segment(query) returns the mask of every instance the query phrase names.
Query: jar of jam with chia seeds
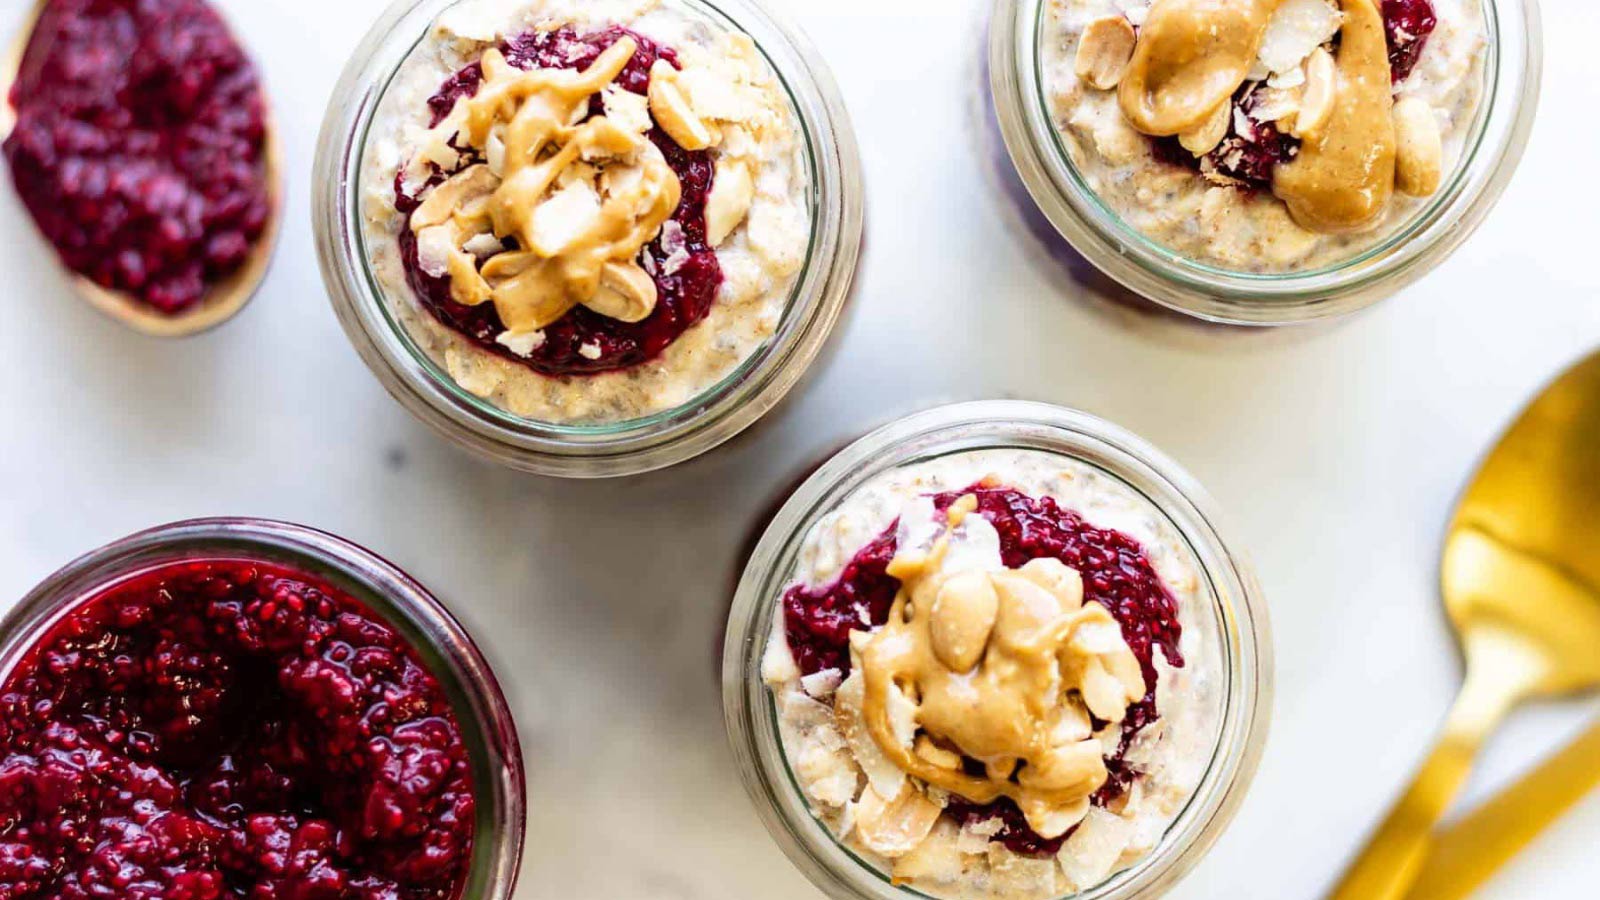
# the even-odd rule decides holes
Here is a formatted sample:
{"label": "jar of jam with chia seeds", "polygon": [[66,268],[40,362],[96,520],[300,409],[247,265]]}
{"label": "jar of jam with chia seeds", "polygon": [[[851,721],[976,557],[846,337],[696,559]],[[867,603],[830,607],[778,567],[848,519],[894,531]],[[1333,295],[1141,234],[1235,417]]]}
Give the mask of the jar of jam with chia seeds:
{"label": "jar of jam with chia seeds", "polygon": [[289,524],[249,519],[207,519],[167,525],[127,537],[70,563],[27,595],[0,624],[0,820],[5,824],[0,879],[27,897],[228,898],[242,896],[506,900],[514,888],[525,827],[524,776],[515,724],[491,670],[460,623],[423,587],[380,557],[331,535]]}

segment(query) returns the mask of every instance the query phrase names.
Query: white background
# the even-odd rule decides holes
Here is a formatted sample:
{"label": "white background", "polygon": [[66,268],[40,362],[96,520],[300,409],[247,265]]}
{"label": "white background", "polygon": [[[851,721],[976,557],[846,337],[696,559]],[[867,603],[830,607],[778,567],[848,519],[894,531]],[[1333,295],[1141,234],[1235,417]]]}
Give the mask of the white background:
{"label": "white background", "polygon": [[[326,301],[310,241],[311,158],[323,110],[342,65],[384,0],[223,0],[265,71],[287,147],[289,201],[283,246],[263,292],[235,322],[198,340],[174,343],[135,337],[69,295],[8,183],[0,191],[0,398],[0,607],[78,554],[150,524],[220,513],[283,518],[332,530],[389,556],[451,602],[493,658],[518,714],[530,772],[529,848],[518,900],[817,898],[764,834],[729,767],[716,682],[718,645],[740,550],[796,478],[842,443],[891,418],[947,400],[1018,396],[1081,407],[1139,431],[1191,469],[1219,500],[1231,539],[1255,559],[1275,620],[1279,665],[1274,729],[1260,774],[1238,819],[1176,898],[1310,898],[1324,891],[1424,753],[1460,676],[1434,587],[1438,543],[1452,500],[1480,453],[1541,382],[1600,342],[1599,203],[1600,11],[1576,0],[1548,2],[1544,100],[1521,172],[1485,226],[1431,277],[1368,313],[1332,326],[1262,332],[1203,326],[1150,310],[1096,276],[1035,213],[1000,147],[985,80],[985,0],[786,0],[836,71],[863,145],[869,225],[854,304],[814,376],[752,434],[696,462],[645,478],[571,484],[515,474],[473,460],[434,438],[389,399],[351,350]],[[1487,890],[1489,897],[1592,898],[1600,875],[1600,796],[1592,797]],[[1472,793],[1483,793],[1577,729],[1591,706],[1582,702],[1521,711],[1493,744]],[[14,31],[25,0],[0,0],[0,29]]]}

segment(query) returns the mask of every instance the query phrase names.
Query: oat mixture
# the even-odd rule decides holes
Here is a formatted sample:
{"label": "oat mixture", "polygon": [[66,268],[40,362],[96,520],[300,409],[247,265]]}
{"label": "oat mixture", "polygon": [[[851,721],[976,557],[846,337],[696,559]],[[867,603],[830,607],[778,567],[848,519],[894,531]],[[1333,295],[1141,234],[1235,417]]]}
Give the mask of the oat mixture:
{"label": "oat mixture", "polygon": [[[808,249],[810,174],[802,153],[799,119],[775,73],[746,35],[729,32],[672,3],[649,0],[465,0],[446,11],[402,66],[379,107],[366,147],[361,178],[365,249],[389,307],[420,347],[463,388],[520,417],[557,424],[607,424],[681,407],[716,385],[764,348],[779,326]],[[559,368],[543,367],[540,356],[579,318],[602,337],[576,344]],[[605,320],[662,343],[611,363]],[[582,65],[544,68],[517,55],[525,45],[589,52]],[[693,282],[705,288],[700,319],[691,325],[670,292]],[[477,334],[441,318],[442,306],[492,324]],[[447,106],[448,91],[466,73],[482,83]],[[418,291],[419,282],[442,286],[442,299]],[[641,68],[646,51],[665,57]],[[556,35],[565,45],[528,40]],[[623,43],[641,47],[631,60]]]}
{"label": "oat mixture", "polygon": [[[962,453],[884,473],[850,496],[807,534],[791,584],[776,613],[762,668],[778,714],[784,754],[815,815],[845,844],[898,882],[934,896],[1047,900],[1090,888],[1151,853],[1199,784],[1216,738],[1221,706],[1218,645],[1199,612],[1208,601],[1195,560],[1169,519],[1118,481],[1075,461],[1037,451],[987,450]],[[995,490],[994,503],[1054,503],[1030,508],[1070,512],[1096,530],[1136,542],[1149,577],[1174,604],[1181,633],[1176,666],[1159,646],[1153,652],[1151,703],[1126,631],[1089,595],[1102,570],[1087,565],[1081,574],[1056,559],[1037,557],[1009,568],[1003,560],[1002,539],[970,490],[976,484]],[[830,649],[803,646],[786,614],[795,597],[848,589],[862,618],[875,581],[871,559],[890,537],[895,542],[887,569],[896,603],[881,623],[849,622],[848,657],[829,658]],[[1142,709],[1153,714],[1126,742],[1122,723]],[[1010,805],[1010,818],[988,813],[994,800]],[[1120,790],[1106,786],[1108,771],[1123,773]]]}
{"label": "oat mixture", "polygon": [[[1190,0],[1050,0],[1041,48],[1046,92],[1070,156],[1085,181],[1123,221],[1177,255],[1221,268],[1251,273],[1286,273],[1321,268],[1357,255],[1399,230],[1457,168],[1481,101],[1487,40],[1480,0],[1237,0],[1204,44],[1174,40],[1174,25]],[[1386,52],[1390,77],[1358,69],[1360,55],[1381,66]],[[1327,183],[1335,177],[1348,180],[1346,197],[1327,197]],[[1310,150],[1325,151],[1316,165],[1305,158]]]}

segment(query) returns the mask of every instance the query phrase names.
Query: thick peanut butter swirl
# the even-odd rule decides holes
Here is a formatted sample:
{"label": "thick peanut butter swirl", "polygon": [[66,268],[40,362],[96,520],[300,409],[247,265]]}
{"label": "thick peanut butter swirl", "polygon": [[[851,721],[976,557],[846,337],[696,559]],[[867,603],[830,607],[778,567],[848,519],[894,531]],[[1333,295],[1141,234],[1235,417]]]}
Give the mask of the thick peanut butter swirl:
{"label": "thick peanut butter swirl", "polygon": [[[1078,573],[1056,559],[1037,559],[1014,571],[949,565],[952,536],[976,507],[976,498],[969,495],[950,507],[949,528],[926,553],[903,552],[887,570],[903,583],[885,625],[857,646],[864,684],[863,717],[872,739],[896,767],[927,784],[981,804],[1006,796],[1016,802],[1033,829],[1046,838],[1061,836],[1088,813],[1090,798],[1108,779],[1101,742],[1094,736],[1091,718],[1120,723],[1129,707],[1146,693],[1139,663],[1121,636],[1120,627],[1105,606],[1083,602],[1083,585]],[[917,736],[909,743],[890,714],[894,700],[914,703]],[[981,764],[983,775],[969,772],[968,759]]]}
{"label": "thick peanut butter swirl", "polygon": [[1141,29],[1129,67],[1120,84],[1118,98],[1125,118],[1139,131],[1154,136],[1175,135],[1200,125],[1215,109],[1228,102],[1247,76],[1257,56],[1265,31],[1281,0],[1155,0]]}
{"label": "thick peanut butter swirl", "polygon": [[[1376,0],[1340,0],[1342,15],[1336,62],[1326,49],[1315,50],[1306,66],[1305,84],[1298,94],[1298,121],[1286,120],[1293,134],[1302,142],[1293,158],[1277,164],[1272,171],[1272,189],[1301,228],[1324,233],[1359,231],[1379,222],[1396,189],[1396,133],[1390,64],[1384,22]],[[1263,40],[1282,0],[1154,0],[1117,89],[1119,106],[1126,121],[1136,130],[1154,137],[1177,135],[1198,153],[1210,150],[1228,131],[1230,104],[1257,63]],[[1426,194],[1438,183],[1427,166],[1418,164],[1415,193]],[[1425,133],[1414,143],[1428,146]]]}
{"label": "thick peanut butter swirl", "polygon": [[1317,127],[1300,135],[1303,143],[1296,158],[1274,168],[1273,193],[1285,202],[1292,216],[1302,227],[1319,232],[1356,231],[1374,224],[1386,209],[1394,192],[1396,177],[1396,142],[1388,48],[1383,20],[1375,0],[1342,0],[1344,15],[1330,111]]}
{"label": "thick peanut butter swirl", "polygon": [[493,48],[482,55],[483,86],[474,97],[462,99],[437,130],[476,150],[486,162],[463,169],[433,190],[411,218],[420,253],[450,274],[454,299],[468,306],[491,301],[509,333],[526,334],[540,330],[582,303],[601,314],[629,322],[643,320],[654,308],[658,292],[650,276],[635,262],[645,244],[654,239],[679,203],[682,186],[658,149],[643,135],[650,122],[641,112],[632,123],[610,115],[589,116],[592,99],[610,86],[634,54],[638,44],[623,37],[581,72],[558,69],[518,70]]}

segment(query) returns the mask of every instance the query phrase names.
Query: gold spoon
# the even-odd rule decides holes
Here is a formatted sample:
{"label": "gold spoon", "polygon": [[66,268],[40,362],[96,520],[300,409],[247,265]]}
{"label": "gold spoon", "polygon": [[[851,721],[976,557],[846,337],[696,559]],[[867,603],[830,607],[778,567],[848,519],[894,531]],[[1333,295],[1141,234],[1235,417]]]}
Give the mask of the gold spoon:
{"label": "gold spoon", "polygon": [[[193,307],[175,315],[164,314],[124,292],[108,289],[77,273],[67,273],[75,293],[101,312],[137,331],[157,337],[181,337],[196,334],[221,324],[239,312],[255,294],[267,272],[278,239],[283,211],[281,147],[269,112],[266,119],[263,164],[268,185],[270,210],[267,223],[242,265],[227,277],[210,284],[203,299]],[[17,38],[0,61],[0,143],[7,139],[17,123],[17,111],[11,101],[11,89],[19,74],[22,59],[49,0],[37,0],[24,18]]]}
{"label": "gold spoon", "polygon": [[1466,655],[1467,677],[1435,750],[1330,898],[1334,900],[1398,900],[1406,896],[1427,855],[1433,829],[1466,779],[1479,747],[1512,707],[1531,696],[1571,693],[1600,686],[1600,489],[1600,353],[1569,369],[1528,407],[1491,453],[1461,500],[1446,539],[1441,572],[1445,606]]}
{"label": "gold spoon", "polygon": [[1457,822],[1435,834],[1433,847],[1408,895],[1409,900],[1459,900],[1470,895],[1543,830],[1600,783],[1600,724],[1596,724],[1538,767]]}

